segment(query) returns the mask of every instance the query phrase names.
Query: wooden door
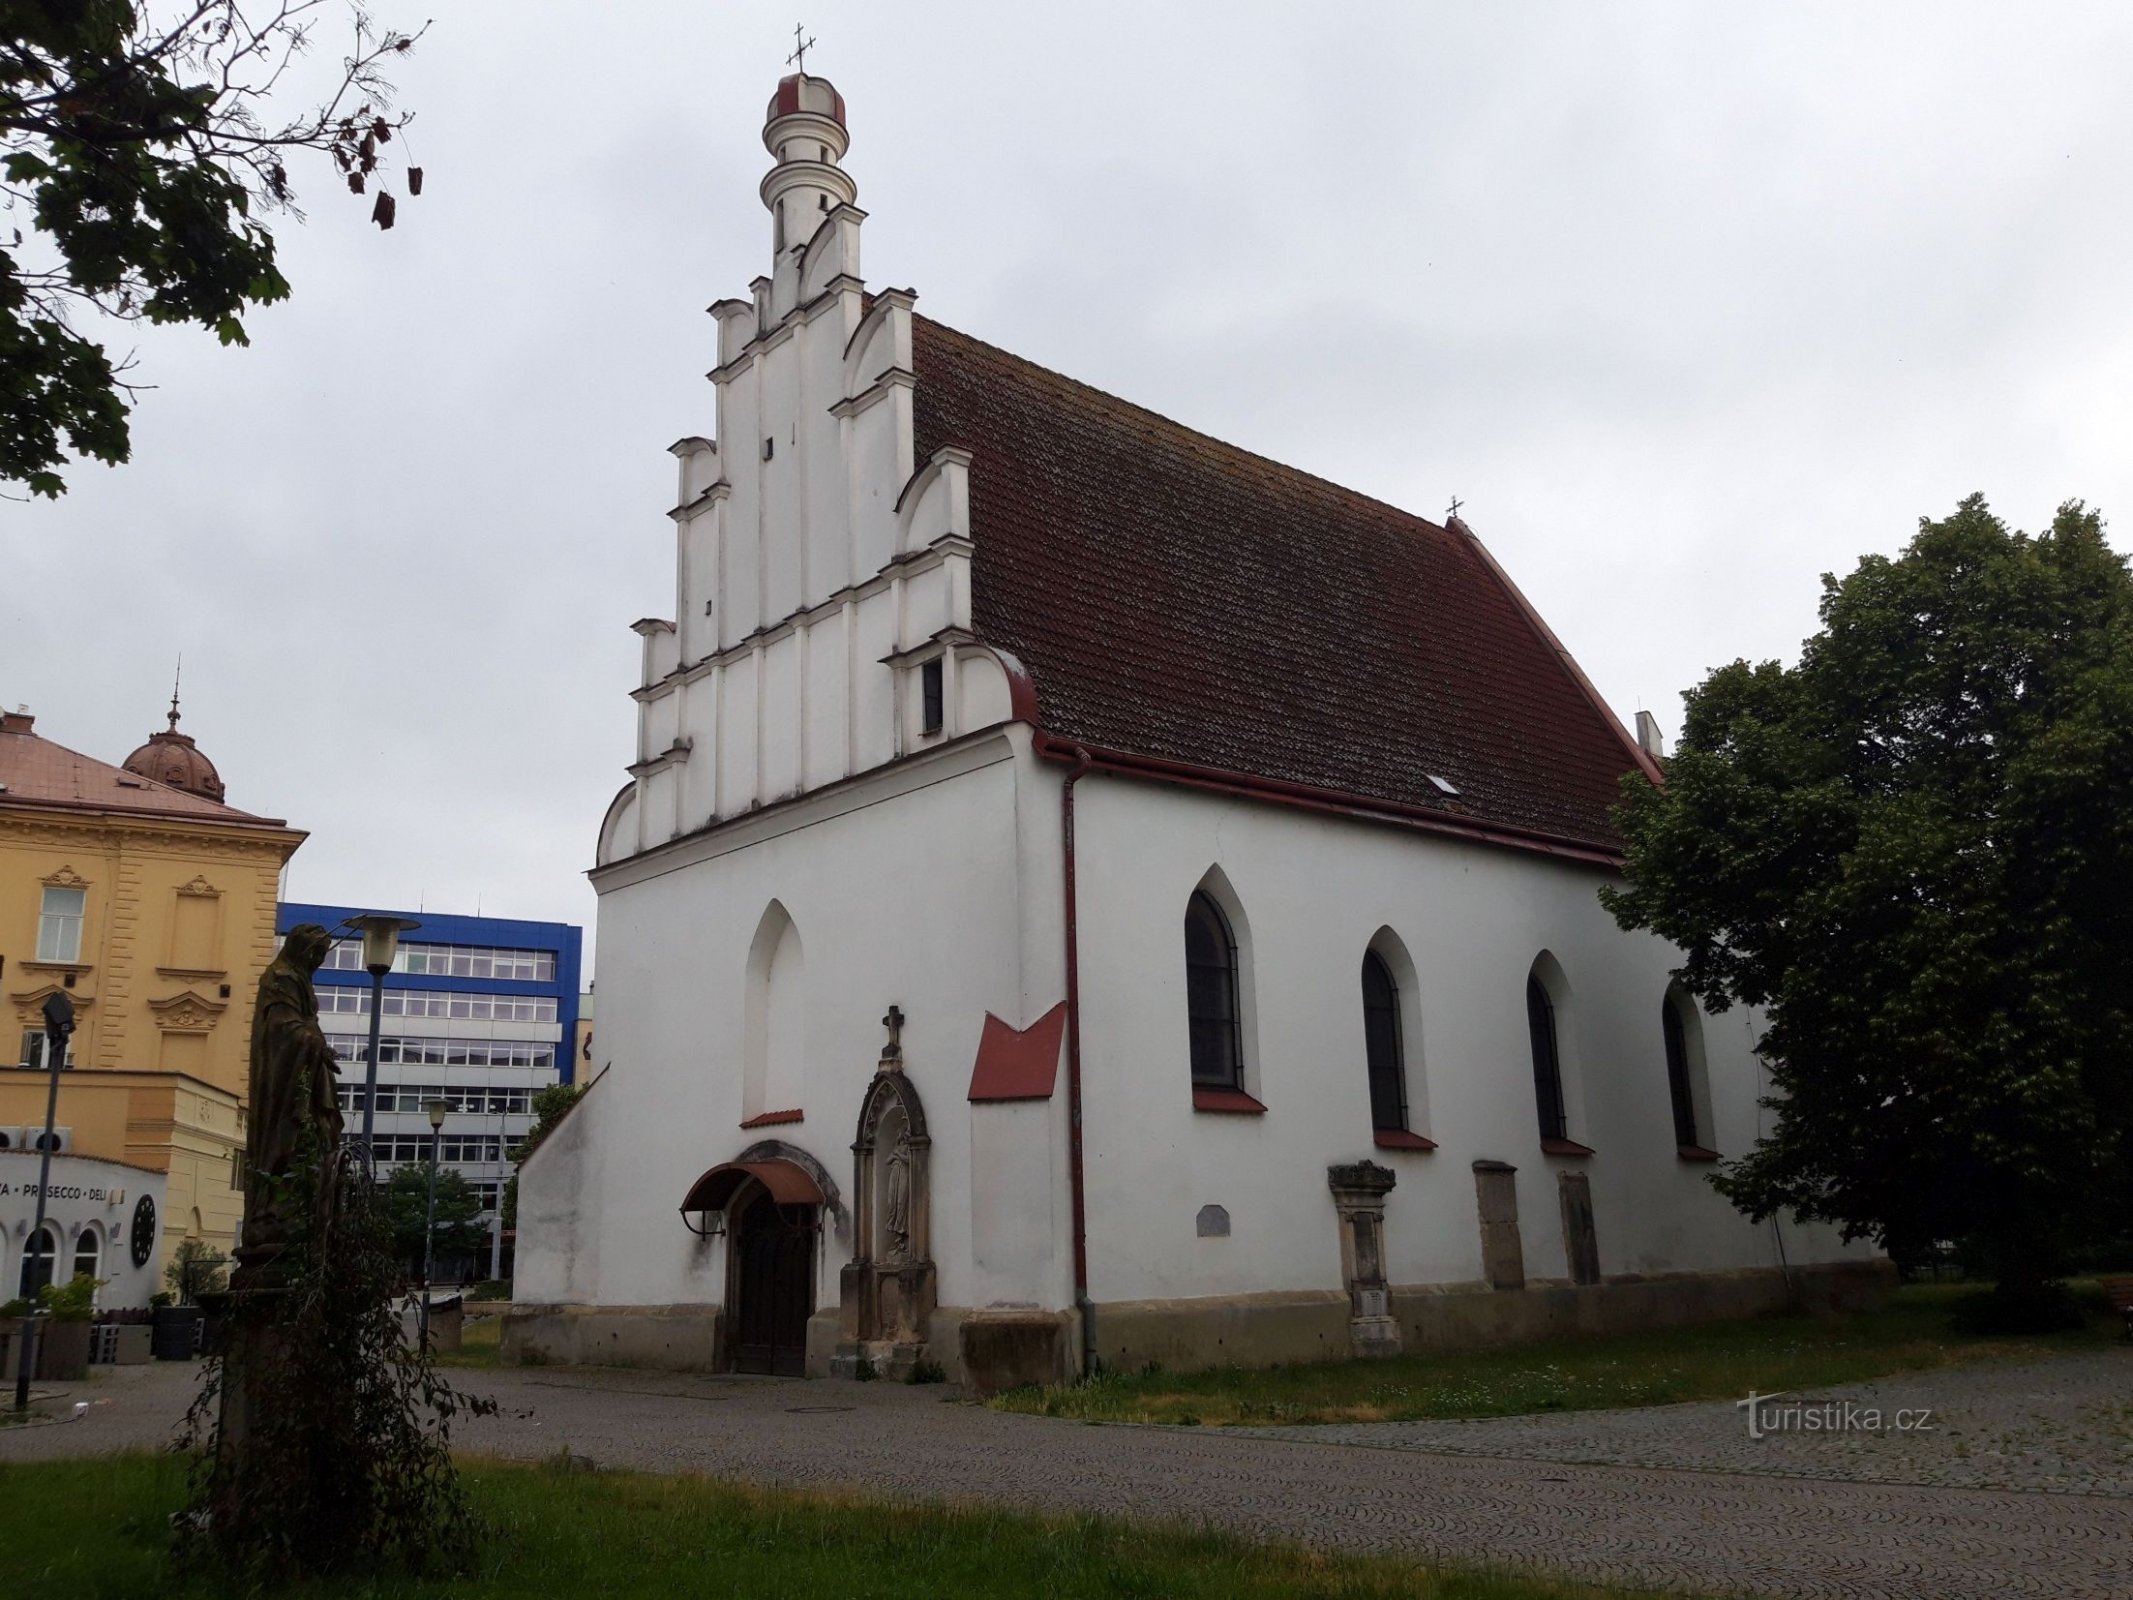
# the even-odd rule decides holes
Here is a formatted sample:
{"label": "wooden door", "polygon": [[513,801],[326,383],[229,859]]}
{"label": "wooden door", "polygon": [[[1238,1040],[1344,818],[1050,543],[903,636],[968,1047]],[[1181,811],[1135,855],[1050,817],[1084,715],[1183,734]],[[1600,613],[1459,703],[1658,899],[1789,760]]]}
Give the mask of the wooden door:
{"label": "wooden door", "polygon": [[813,1310],[813,1254],[816,1208],[808,1206],[780,1207],[764,1192],[744,1208],[735,1232],[735,1291],[733,1364],[737,1372],[803,1376],[807,1322]]}

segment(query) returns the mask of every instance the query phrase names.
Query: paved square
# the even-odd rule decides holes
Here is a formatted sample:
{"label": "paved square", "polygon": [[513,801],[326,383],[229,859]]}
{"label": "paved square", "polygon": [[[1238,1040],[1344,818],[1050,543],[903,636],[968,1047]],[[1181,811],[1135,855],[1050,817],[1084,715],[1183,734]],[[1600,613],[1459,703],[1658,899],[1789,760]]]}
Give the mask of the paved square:
{"label": "paved square", "polygon": [[[1935,1407],[1937,1428],[1912,1435],[1788,1435],[1752,1442],[1730,1404],[1484,1421],[1271,1430],[1161,1429],[1076,1423],[994,1413],[942,1388],[558,1368],[459,1373],[465,1388],[495,1397],[502,1414],[466,1425],[458,1439],[470,1451],[534,1460],[566,1448],[606,1465],[855,1490],[879,1496],[1168,1518],[1348,1551],[1534,1567],[1598,1581],[1730,1593],[1952,1600],[2011,1595],[2117,1600],[2133,1595],[2133,1350],[1849,1386],[1826,1394]],[[193,1369],[160,1365],[113,1371],[72,1395],[92,1402],[81,1420],[0,1434],[0,1461],[162,1445],[191,1393]]]}

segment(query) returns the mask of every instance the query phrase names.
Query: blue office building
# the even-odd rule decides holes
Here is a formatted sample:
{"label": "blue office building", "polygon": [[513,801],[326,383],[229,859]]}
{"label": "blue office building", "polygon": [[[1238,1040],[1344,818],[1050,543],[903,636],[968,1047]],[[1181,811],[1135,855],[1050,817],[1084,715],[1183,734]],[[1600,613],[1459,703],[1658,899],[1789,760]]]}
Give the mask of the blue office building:
{"label": "blue office building", "polygon": [[[380,1170],[428,1158],[431,1133],[425,1103],[441,1098],[448,1108],[439,1139],[439,1166],[458,1170],[481,1196],[493,1226],[512,1151],[532,1125],[531,1098],[546,1086],[572,1081],[579,1003],[582,929],[569,924],[420,912],[389,912],[420,924],[403,935],[383,992],[374,1143]],[[373,980],[362,965],[362,942],[345,927],[347,917],[384,909],[285,902],[278,908],[278,933],[308,921],[341,935],[315,978],[322,1026],[342,1060],[339,1096],[348,1132],[360,1134]]]}

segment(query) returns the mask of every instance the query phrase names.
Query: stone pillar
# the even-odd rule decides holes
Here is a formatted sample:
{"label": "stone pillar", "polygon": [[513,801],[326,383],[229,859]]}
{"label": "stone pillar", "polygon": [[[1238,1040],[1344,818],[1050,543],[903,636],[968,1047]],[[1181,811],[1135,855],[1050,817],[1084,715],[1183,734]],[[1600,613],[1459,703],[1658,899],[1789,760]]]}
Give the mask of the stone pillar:
{"label": "stone pillar", "polygon": [[1367,1161],[1328,1167],[1328,1182],[1340,1225],[1344,1281],[1351,1298],[1351,1344],[1355,1356],[1397,1355],[1401,1348],[1400,1328],[1391,1314],[1383,1246],[1384,1196],[1395,1186],[1396,1176],[1390,1169]]}
{"label": "stone pillar", "polygon": [[1516,1167],[1496,1160],[1477,1160],[1473,1164],[1476,1182],[1484,1276],[1493,1290],[1524,1289],[1525,1281],[1515,1182]]}

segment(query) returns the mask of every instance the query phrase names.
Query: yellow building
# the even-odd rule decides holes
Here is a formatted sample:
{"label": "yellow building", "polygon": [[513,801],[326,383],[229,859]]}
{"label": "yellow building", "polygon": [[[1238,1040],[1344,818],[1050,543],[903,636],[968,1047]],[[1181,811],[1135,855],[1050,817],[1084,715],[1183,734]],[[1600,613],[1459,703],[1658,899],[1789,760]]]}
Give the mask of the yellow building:
{"label": "yellow building", "polygon": [[33,1141],[42,1131],[47,1091],[41,1006],[52,992],[65,992],[77,1015],[56,1122],[74,1153],[131,1163],[168,1174],[164,1256],[189,1237],[231,1250],[242,1213],[241,1169],[251,1013],[258,977],[272,957],[280,871],[305,834],[228,806],[216,768],[178,728],[175,697],[168,726],[116,768],[40,737],[26,711],[0,715],[0,1018],[12,1015],[14,1038],[0,1033],[0,1077],[0,1139]]}

